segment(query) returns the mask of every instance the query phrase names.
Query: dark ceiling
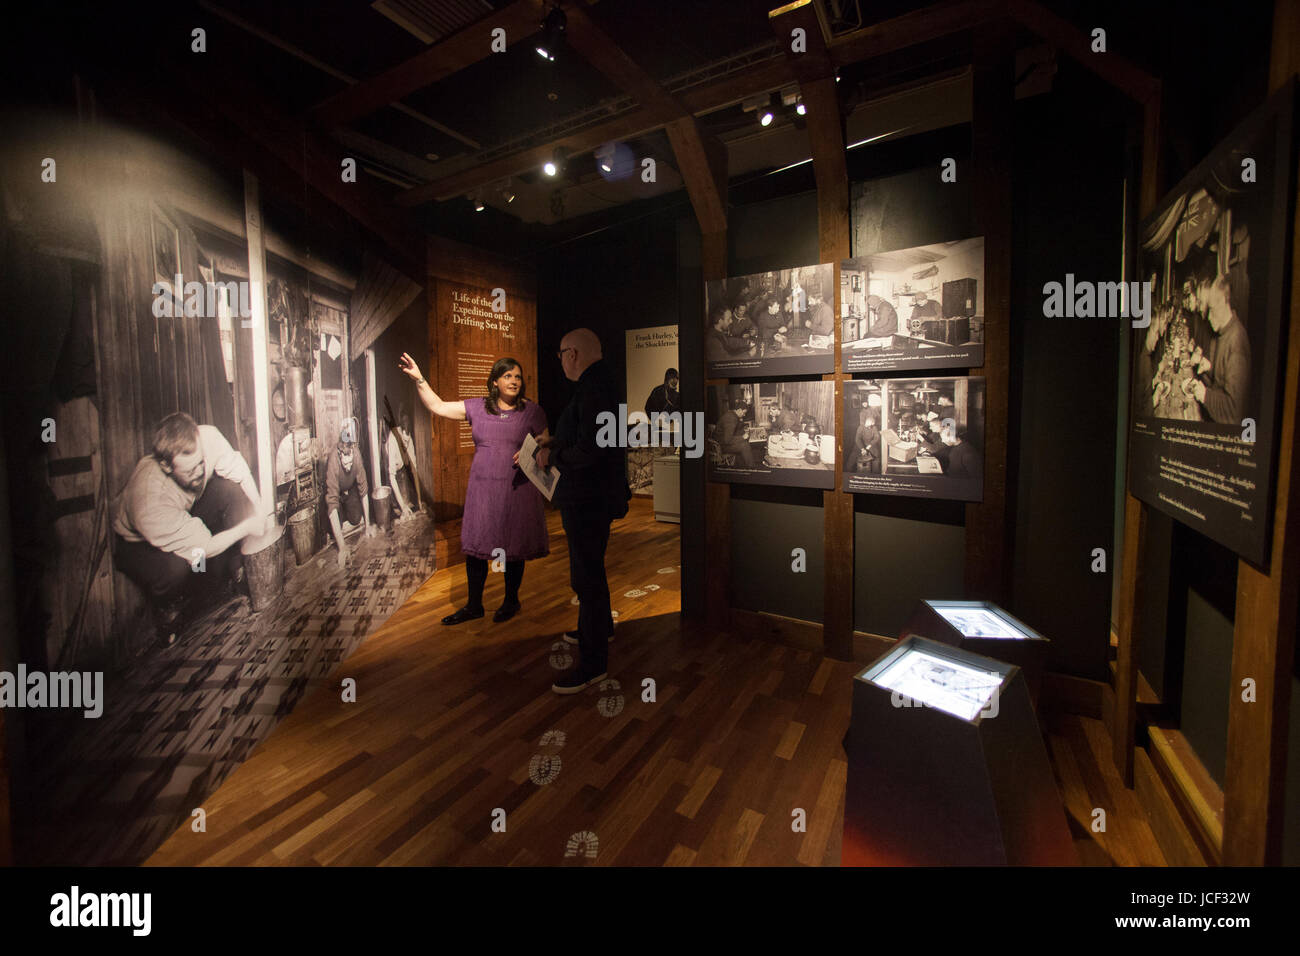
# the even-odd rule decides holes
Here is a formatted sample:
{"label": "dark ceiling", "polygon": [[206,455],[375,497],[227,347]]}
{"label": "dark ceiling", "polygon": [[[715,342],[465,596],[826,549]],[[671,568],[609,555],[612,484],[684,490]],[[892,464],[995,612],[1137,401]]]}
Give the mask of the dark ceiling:
{"label": "dark ceiling", "polygon": [[[67,105],[66,89],[41,80],[64,69],[102,90],[130,80],[132,91],[168,91],[156,108],[177,126],[202,127],[206,117],[232,107],[259,113],[308,146],[308,135],[357,160],[363,179],[401,215],[431,232],[466,238],[562,236],[616,214],[635,215],[648,203],[686,203],[676,158],[658,121],[618,137],[636,160],[655,158],[660,176],[649,186],[634,175],[615,180],[598,170],[589,146],[571,156],[561,177],[546,179],[536,159],[510,161],[527,147],[552,143],[566,133],[625,117],[644,105],[571,49],[548,63],[533,50],[549,0],[153,0],[123,6],[98,2],[62,4],[52,0],[7,14],[16,52],[0,64],[10,75],[2,94],[34,103],[46,97]],[[1233,29],[1219,32],[1213,9],[1181,4],[1134,4],[1117,0],[1040,0],[1081,32],[1106,24],[1113,49],[1165,81],[1163,112],[1170,120],[1167,147],[1194,160],[1217,130],[1258,96],[1271,3],[1253,0],[1233,5]],[[661,87],[680,97],[729,77],[745,80],[784,58],[767,19],[773,0],[562,0],[566,9],[580,8],[607,38]],[[849,125],[861,104],[968,69],[971,34],[959,32],[844,65],[837,93]],[[762,131],[735,96],[695,111],[702,131],[727,145],[730,177],[763,173],[811,155],[801,121],[787,114]],[[320,107],[422,54],[442,56],[468,27],[471,40],[443,78],[415,85],[390,102],[335,123],[321,118]],[[905,0],[817,0],[836,36],[935,4]],[[395,205],[413,187],[456,181],[504,156],[507,170],[464,191],[441,190],[404,210]],[[936,87],[909,105],[910,115],[933,114],[900,136],[952,123],[952,87]],[[1213,36],[1217,60],[1259,66],[1239,82],[1224,84],[1214,68],[1198,66],[1197,44]],[[504,54],[487,49],[484,19],[505,16],[518,25]],[[207,30],[207,53],[190,52],[190,30]],[[1021,50],[1043,41],[1019,29],[1016,43]],[[487,207],[476,215],[471,195]],[[765,86],[778,92],[789,80]],[[1197,126],[1209,109],[1211,124]]]}

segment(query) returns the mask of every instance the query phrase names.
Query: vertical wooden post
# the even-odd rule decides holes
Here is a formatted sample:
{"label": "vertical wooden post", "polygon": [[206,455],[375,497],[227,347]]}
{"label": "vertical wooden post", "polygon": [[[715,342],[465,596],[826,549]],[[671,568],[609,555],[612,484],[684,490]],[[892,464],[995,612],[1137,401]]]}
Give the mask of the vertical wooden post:
{"label": "vertical wooden post", "polygon": [[[842,338],[839,284],[840,262],[850,255],[849,191],[845,152],[844,126],[835,85],[835,69],[828,52],[829,29],[822,17],[820,7],[805,0],[800,0],[769,12],[769,22],[797,78],[807,113],[807,126],[817,189],[820,262],[833,262],[834,370],[822,379],[834,383],[834,433],[836,437],[835,485],[823,494],[824,552],[823,640],[826,656],[843,660],[852,659],[854,580],[854,513],[852,497],[842,492],[841,468],[845,451],[842,366],[839,351]],[[795,42],[796,31],[802,30],[803,46]]]}
{"label": "vertical wooden post", "polygon": [[[1232,662],[1224,795],[1224,828],[1222,858],[1225,865],[1281,865],[1282,852],[1288,725],[1300,579],[1300,491],[1294,480],[1300,467],[1300,444],[1297,440],[1297,412],[1300,401],[1300,283],[1294,278],[1300,270],[1300,200],[1289,212],[1295,223],[1289,267],[1291,277],[1290,300],[1284,306],[1282,321],[1289,324],[1278,440],[1278,467],[1272,529],[1272,549],[1267,573],[1239,560]],[[1275,0],[1270,90],[1276,90],[1293,81],[1300,68],[1300,0]],[[1249,679],[1255,683],[1255,701],[1242,700],[1243,682]]]}
{"label": "vertical wooden post", "polygon": [[818,199],[820,260],[833,262],[834,370],[822,379],[834,383],[835,486],[823,494],[824,532],[824,559],[823,640],[826,656],[851,661],[854,625],[855,565],[853,497],[842,490],[842,468],[847,444],[844,439],[843,384],[845,380],[840,355],[842,333],[840,291],[840,264],[850,253],[849,191],[842,120],[833,75],[801,84],[801,91],[808,109],[808,122]]}
{"label": "vertical wooden post", "polygon": [[[1014,102],[1014,48],[1008,25],[998,22],[975,31],[973,54],[972,157],[977,228],[985,236],[985,322],[984,326],[985,430],[983,501],[966,505],[965,597],[1005,603],[1009,589],[1009,514],[1014,514],[1014,504],[1006,499],[1013,489],[1008,480],[1008,438],[1010,342],[1010,278],[1012,231],[1011,208],[1012,126]],[[935,188],[941,189],[938,165],[934,168]]]}
{"label": "vertical wooden post", "polygon": [[[705,520],[705,549],[703,557],[705,619],[710,627],[725,629],[730,627],[731,598],[730,575],[730,509],[731,489],[729,484],[707,481],[707,467],[701,470],[704,482]],[[727,273],[727,234],[725,230],[702,233],[702,274],[705,282],[724,279]],[[709,386],[728,384],[726,379],[706,379],[705,402]],[[702,333],[707,341],[709,320],[706,312]],[[707,342],[703,356],[707,366]]]}

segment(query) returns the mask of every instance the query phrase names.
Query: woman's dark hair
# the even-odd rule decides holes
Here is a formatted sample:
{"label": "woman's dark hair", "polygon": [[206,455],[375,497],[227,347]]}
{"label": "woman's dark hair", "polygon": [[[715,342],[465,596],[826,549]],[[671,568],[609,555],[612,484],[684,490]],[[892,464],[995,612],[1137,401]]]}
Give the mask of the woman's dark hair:
{"label": "woman's dark hair", "polygon": [[[489,374],[487,382],[488,393],[485,399],[485,407],[490,414],[496,415],[500,414],[498,403],[499,399],[499,390],[496,383],[501,376],[514,369],[520,369],[521,381],[523,378],[522,365],[512,357],[503,357],[496,360]],[[521,387],[517,400],[516,408],[521,408],[525,400],[526,386],[521,382]]]}

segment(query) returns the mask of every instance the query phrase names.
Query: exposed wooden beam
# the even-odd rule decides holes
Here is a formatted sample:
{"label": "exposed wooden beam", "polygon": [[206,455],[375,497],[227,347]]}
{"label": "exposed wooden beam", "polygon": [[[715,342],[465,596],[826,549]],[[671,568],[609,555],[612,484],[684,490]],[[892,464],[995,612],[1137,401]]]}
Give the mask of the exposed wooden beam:
{"label": "exposed wooden beam", "polygon": [[[849,187],[845,155],[844,127],[834,78],[835,68],[827,47],[828,30],[815,3],[797,2],[769,13],[769,22],[797,79],[807,111],[807,123],[818,201],[819,261],[834,263],[833,315],[840,316],[839,280],[840,262],[850,255]],[[827,656],[842,660],[852,660],[854,601],[854,499],[839,489],[843,479],[835,469],[836,487],[823,493],[824,547],[823,644]],[[835,436],[843,435],[843,374],[839,360],[841,322],[834,322],[835,370],[822,380],[834,383]],[[803,30],[803,42],[796,53],[794,39],[795,30]],[[844,443],[837,440],[837,455],[844,454]]]}
{"label": "exposed wooden beam", "polygon": [[[1009,24],[1002,20],[980,28],[975,32],[972,101],[972,155],[975,221],[985,240],[985,323],[984,327],[985,431],[983,499],[966,505],[965,598],[1007,603],[1010,580],[1010,516],[1015,514],[1014,504],[1007,500],[1014,492],[1014,482],[1008,480],[1008,428],[1011,346],[1012,178],[1014,143],[1014,43]],[[934,172],[936,188],[941,188],[937,165]]]}
{"label": "exposed wooden beam", "polygon": [[313,107],[311,113],[313,120],[328,127],[343,125],[377,110],[417,90],[425,88],[490,56],[493,29],[505,29],[507,43],[512,44],[538,32],[545,7],[543,0],[516,0],[516,2],[466,27],[407,60],[370,79],[335,94]]}
{"label": "exposed wooden beam", "polygon": [[[487,183],[537,168],[553,155],[555,148],[564,147],[570,154],[584,152],[612,140],[622,140],[663,127],[669,122],[657,111],[646,105],[597,125],[518,150],[476,166],[474,157],[460,157],[445,164],[446,173],[397,196],[398,204],[413,206],[463,195]],[[906,14],[837,38],[825,46],[833,65],[837,67],[968,29],[1002,14],[1001,0],[964,0]],[[674,95],[692,116],[701,116],[742,100],[795,82],[797,77],[787,57],[777,57],[748,69]],[[624,69],[626,65],[611,64],[610,70]]]}
{"label": "exposed wooden beam", "polygon": [[[1297,621],[1297,595],[1300,591],[1300,460],[1300,283],[1290,282],[1290,297],[1281,314],[1288,326],[1278,438],[1278,459],[1270,560],[1266,571],[1239,559],[1230,689],[1224,795],[1223,865],[1227,866],[1280,866],[1283,860],[1288,740]],[[1300,0],[1275,0],[1270,86],[1273,92],[1293,82],[1300,71]],[[1300,242],[1292,241],[1290,275],[1300,268]],[[1247,678],[1255,682],[1255,701],[1243,701],[1242,688]],[[1300,200],[1293,199],[1294,207],[1286,212],[1300,228]],[[1286,175],[1279,170],[1279,182],[1286,182]]]}
{"label": "exposed wooden beam", "polygon": [[689,114],[687,107],[663,88],[648,72],[637,63],[595,23],[579,3],[568,8],[566,36],[568,46],[623,91],[633,96],[659,124],[665,124]]}
{"label": "exposed wooden beam", "polygon": [[728,166],[726,148],[716,137],[704,133],[694,117],[686,116],[667,125],[666,131],[700,227],[703,233],[725,232],[727,225]]}
{"label": "exposed wooden beam", "polygon": [[[207,0],[199,0],[199,7],[226,20],[234,26],[307,64],[348,85],[355,85],[359,82],[353,77],[245,19]],[[394,107],[405,114],[474,149],[481,149],[480,143],[416,110],[399,103],[393,103]]]}
{"label": "exposed wooden beam", "polygon": [[[703,549],[699,557],[702,566],[704,611],[703,616],[709,627],[726,630],[731,627],[731,484],[708,481],[706,466],[697,470],[703,485],[704,515]],[[728,272],[728,244],[726,231],[703,233],[701,237],[701,269],[704,282],[726,279]],[[709,322],[706,308],[701,326],[702,342],[701,356],[707,368]],[[728,379],[705,379],[705,399],[711,386],[727,386]],[[705,289],[700,287],[699,294],[704,298]]]}
{"label": "exposed wooden beam", "polygon": [[569,11],[567,33],[569,46],[620,88],[634,97],[655,121],[663,123],[703,234],[726,232],[727,159],[726,148],[719,140],[703,131],[688,107],[661,87],[657,80],[629,56],[595,23],[581,6],[574,6]]}
{"label": "exposed wooden beam", "polygon": [[1140,104],[1145,104],[1159,91],[1158,79],[1116,52],[1094,53],[1091,48],[1091,37],[1069,21],[1032,0],[1004,0],[1006,11],[1013,19],[1074,59]]}
{"label": "exposed wooden beam", "polygon": [[1002,0],[959,0],[959,2],[941,3],[845,34],[830,41],[827,47],[832,61],[837,67],[893,52],[915,45],[969,30],[977,26],[1002,19],[1004,12]]}

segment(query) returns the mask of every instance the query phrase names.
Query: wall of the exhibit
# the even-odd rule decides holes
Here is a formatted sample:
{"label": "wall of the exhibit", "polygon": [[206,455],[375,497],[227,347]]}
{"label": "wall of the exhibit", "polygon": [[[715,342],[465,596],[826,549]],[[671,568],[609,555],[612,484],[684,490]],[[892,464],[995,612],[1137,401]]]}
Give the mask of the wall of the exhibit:
{"label": "wall of the exhibit", "polygon": [[[0,161],[6,199],[0,217],[0,297],[9,335],[3,354],[3,438],[14,561],[17,628],[0,638],[0,670],[36,672],[100,674],[99,707],[12,709],[6,715],[17,863],[138,864],[187,819],[264,738],[415,590],[433,570],[432,520],[405,522],[394,538],[352,538],[345,567],[326,529],[326,478],[344,418],[363,413],[351,388],[353,316],[365,310],[354,296],[363,270],[358,247],[333,231],[335,219],[303,213],[301,191],[270,187],[240,169],[214,164],[208,147],[161,123],[132,127],[55,112],[22,118]],[[132,478],[156,466],[150,454],[157,422],[178,411],[200,424],[205,460],[234,476],[246,465],[259,501],[242,485],[208,475],[194,504],[167,511]],[[196,556],[150,538],[168,515],[184,522],[198,516],[206,491],[227,488],[234,502],[275,518],[269,536]],[[395,363],[391,348],[423,341],[422,287],[408,283],[402,302],[370,329],[385,366]],[[358,458],[372,488],[383,483],[368,448]],[[58,156],[57,180],[41,182],[41,158]],[[391,368],[376,377],[381,391],[395,395]],[[198,520],[218,531],[225,507]]]}
{"label": "wall of the exhibit", "polygon": [[[540,255],[537,267],[539,315],[539,392],[549,420],[555,422],[572,392],[556,354],[562,335],[574,328],[588,326],[600,336],[606,360],[620,388],[626,388],[627,374],[625,341],[627,330],[678,324],[676,222],[681,209],[664,209],[563,244]],[[627,397],[629,402],[644,402],[645,395]]]}
{"label": "wall of the exhibit", "polygon": [[[1008,472],[1015,511],[1012,611],[1053,640],[1053,669],[1095,679],[1105,676],[1111,571],[1096,575],[1085,558],[1098,546],[1113,556],[1111,513],[1114,469],[1115,361],[1119,330],[1114,324],[1050,325],[1042,316],[1042,283],[1059,271],[1093,271],[1101,280],[1117,272],[1120,259],[1119,199],[1123,136],[1081,150],[1054,168],[1073,184],[1067,194],[1052,176],[1017,173],[1012,312],[1012,383]],[[958,127],[850,152],[852,255],[977,236],[969,187],[969,127]],[[965,508],[959,503],[855,495],[855,629],[894,637],[917,600],[964,596]],[[799,489],[732,485],[731,584],[736,606],[820,622],[823,587],[820,559],[802,573],[791,572],[790,547],[821,548],[823,523],[819,493]],[[732,185],[728,230],[729,276],[818,262],[816,195],[808,179],[791,172],[792,194],[756,189]],[[1069,152],[1063,121],[1049,121],[1051,102],[1019,104],[1016,136]],[[1059,229],[1063,216],[1077,220],[1081,213],[1107,222],[1095,230],[1101,239],[1085,246]],[[687,315],[697,288],[682,274],[682,343],[698,338],[700,317]],[[698,229],[683,222],[678,257],[683,264],[698,262]],[[940,182],[939,159],[958,158],[958,182]],[[690,484],[683,480],[683,518],[692,508]],[[1094,175],[1098,168],[1115,170],[1114,177]],[[1031,166],[1030,150],[1022,150],[1024,166]],[[1080,394],[1102,396],[1082,405]],[[963,374],[963,368],[934,373]]]}
{"label": "wall of the exhibit", "polygon": [[[1064,64],[1054,93],[1018,102],[1015,118],[1016,151],[1013,171],[1012,364],[1009,431],[1019,436],[1017,459],[1010,463],[1016,475],[1012,611],[1052,640],[1049,665],[1054,670],[1096,680],[1105,680],[1112,583],[1118,561],[1114,522],[1118,350],[1128,323],[1116,318],[1044,318],[1044,284],[1074,275],[1077,280],[1116,281],[1120,278],[1127,111],[1124,101],[1102,81],[1072,64]],[[1105,552],[1105,572],[1093,570],[1095,548]],[[1088,135],[1080,135],[1079,116],[1089,116]]]}

